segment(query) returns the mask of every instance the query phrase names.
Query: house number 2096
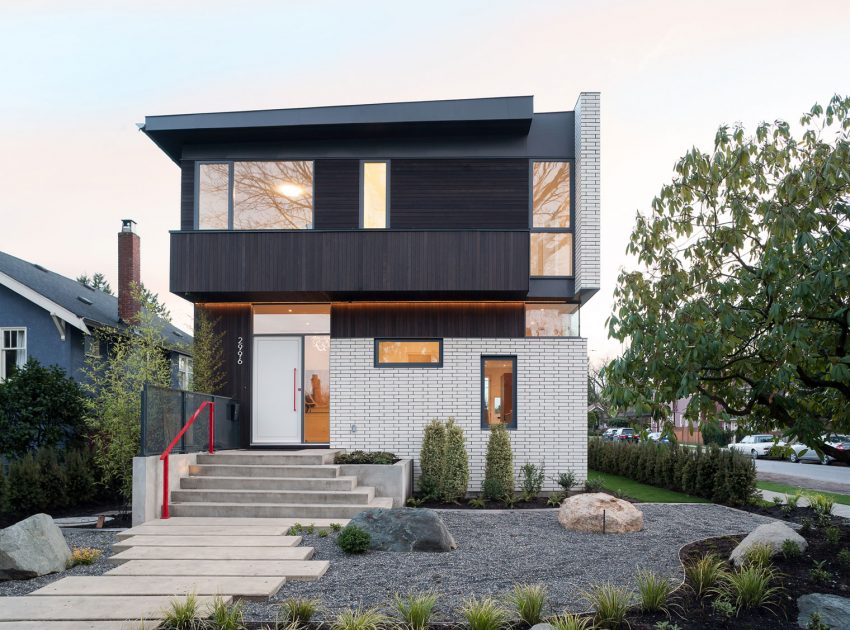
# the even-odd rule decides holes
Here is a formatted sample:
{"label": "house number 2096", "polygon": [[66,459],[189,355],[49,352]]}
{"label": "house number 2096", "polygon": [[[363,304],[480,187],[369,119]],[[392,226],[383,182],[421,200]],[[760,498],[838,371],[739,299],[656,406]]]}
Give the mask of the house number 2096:
{"label": "house number 2096", "polygon": [[243,362],[243,350],[244,346],[243,341],[243,337],[239,336],[237,342],[237,364],[242,366]]}

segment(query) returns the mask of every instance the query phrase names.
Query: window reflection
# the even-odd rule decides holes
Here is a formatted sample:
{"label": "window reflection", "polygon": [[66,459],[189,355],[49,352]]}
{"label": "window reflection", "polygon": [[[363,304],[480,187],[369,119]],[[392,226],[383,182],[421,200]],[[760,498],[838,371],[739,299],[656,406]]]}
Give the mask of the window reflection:
{"label": "window reflection", "polygon": [[387,162],[365,162],[363,166],[363,228],[383,229],[387,227]]}
{"label": "window reflection", "polygon": [[578,304],[526,304],[525,308],[526,324],[526,337],[549,336],[579,336]]}
{"label": "window reflection", "polygon": [[531,232],[530,237],[530,276],[572,276],[572,233],[554,232],[550,233],[542,232]]}
{"label": "window reflection", "polygon": [[199,164],[198,229],[228,229],[229,199],[229,173],[230,165],[226,163]]}
{"label": "window reflection", "polygon": [[331,337],[326,335],[304,336],[304,441],[312,443],[329,443],[329,416],[331,395],[329,374]]}
{"label": "window reflection", "polygon": [[435,366],[441,364],[441,344],[439,340],[412,341],[398,340],[377,340],[376,360],[378,365],[411,365],[422,364]]}
{"label": "window reflection", "polygon": [[310,229],[313,222],[313,163],[308,161],[290,161],[286,162],[234,162],[234,208],[233,229]]}
{"label": "window reflection", "polygon": [[515,374],[516,359],[512,357],[504,358],[484,358],[483,363],[482,386],[482,422],[486,427],[501,424],[516,428],[516,418],[514,410],[515,395],[516,391]]}
{"label": "window reflection", "polygon": [[570,228],[570,162],[548,162],[534,161],[533,166],[533,199],[532,228]]}

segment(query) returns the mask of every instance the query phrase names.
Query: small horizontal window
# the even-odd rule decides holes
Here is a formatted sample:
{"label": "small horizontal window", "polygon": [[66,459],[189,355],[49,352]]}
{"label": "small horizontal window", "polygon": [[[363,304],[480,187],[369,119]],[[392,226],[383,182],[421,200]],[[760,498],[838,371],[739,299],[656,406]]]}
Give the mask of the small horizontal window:
{"label": "small horizontal window", "polygon": [[526,337],[551,336],[556,337],[579,336],[579,317],[577,304],[525,304]]}
{"label": "small horizontal window", "polygon": [[418,340],[402,339],[375,339],[375,367],[442,367],[442,340],[436,339],[422,339]]}

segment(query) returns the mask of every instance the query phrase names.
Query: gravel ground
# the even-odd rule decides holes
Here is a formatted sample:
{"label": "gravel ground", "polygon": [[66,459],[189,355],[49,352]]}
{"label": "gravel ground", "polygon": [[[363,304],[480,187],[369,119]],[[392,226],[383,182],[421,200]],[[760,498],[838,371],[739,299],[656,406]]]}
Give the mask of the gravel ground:
{"label": "gravel ground", "polygon": [[106,557],[111,554],[111,546],[115,540],[115,532],[106,530],[84,529],[69,529],[62,530],[70,547],[89,547],[104,550],[104,554],[95,563],[87,566],[81,565],[60,573],[51,574],[27,580],[0,581],[0,596],[18,596],[27,594],[61,578],[72,575],[101,575],[115,566],[106,563]]}
{"label": "gravel ground", "polygon": [[[328,559],[331,563],[327,573],[316,582],[288,582],[269,603],[247,603],[246,619],[256,621],[274,620],[281,601],[294,596],[319,598],[323,603],[324,619],[341,609],[352,607],[384,607],[395,593],[435,590],[442,595],[441,602],[451,607],[469,596],[502,595],[518,583],[543,583],[547,586],[549,606],[553,612],[585,609],[581,594],[589,585],[606,581],[631,587],[636,571],[647,567],[678,581],[682,578],[678,552],[681,546],[694,540],[723,535],[745,533],[772,519],[711,504],[646,504],[640,506],[645,515],[645,530],[639,533],[606,536],[569,532],[560,527],[554,510],[507,511],[441,511],[443,519],[458,543],[458,549],[448,553],[369,552],[361,556],[347,556],[336,547],[333,533],[326,538],[307,534],[304,544],[315,547],[317,559]],[[438,605],[438,619],[444,621],[455,621],[458,617],[452,611]]]}

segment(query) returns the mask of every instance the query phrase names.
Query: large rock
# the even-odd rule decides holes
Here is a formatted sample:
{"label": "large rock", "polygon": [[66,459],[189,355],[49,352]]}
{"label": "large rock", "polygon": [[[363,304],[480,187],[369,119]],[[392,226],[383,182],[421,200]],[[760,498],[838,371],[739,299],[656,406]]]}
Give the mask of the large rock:
{"label": "large rock", "polygon": [[0,579],[27,579],[64,570],[71,557],[71,552],[60,529],[55,524],[50,516],[45,514],[37,514],[0,531]]}
{"label": "large rock", "polygon": [[643,527],[643,513],[632,504],[604,493],[586,493],[567,498],[562,504],[558,512],[558,520],[567,529],[580,532],[603,533],[603,511],[604,513],[604,533],[623,533],[640,531]]}
{"label": "large rock", "polygon": [[416,551],[439,552],[450,551],[458,546],[437,512],[429,509],[417,508],[397,508],[395,509],[370,509],[356,515],[351,522],[369,533],[371,537],[370,549],[388,551]]}
{"label": "large rock", "polygon": [[820,621],[834,630],[850,630],[850,599],[830,594],[813,593],[802,596],[797,600],[798,610],[798,616],[797,623],[800,628],[806,628],[811,618],[812,613],[818,613]]}
{"label": "large rock", "polygon": [[772,549],[772,555],[779,553],[785,540],[791,540],[798,544],[801,551],[805,551],[807,547],[807,541],[795,531],[783,523],[776,521],[771,523],[760,525],[746,536],[736,547],[732,552],[729,559],[737,566],[741,566],[744,561],[747,552],[755,545],[766,545]]}

